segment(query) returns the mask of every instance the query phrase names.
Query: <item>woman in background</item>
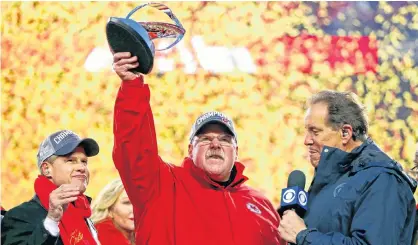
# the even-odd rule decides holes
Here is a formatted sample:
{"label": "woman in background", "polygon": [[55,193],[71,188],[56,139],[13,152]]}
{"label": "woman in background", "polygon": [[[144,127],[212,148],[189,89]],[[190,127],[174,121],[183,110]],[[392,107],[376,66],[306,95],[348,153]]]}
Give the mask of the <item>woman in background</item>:
{"label": "woman in background", "polygon": [[116,244],[121,245],[134,245],[135,243],[133,211],[133,207],[129,199],[122,183],[120,179],[116,179],[105,186],[100,192],[92,204],[92,214],[91,218],[95,225],[101,245],[112,245]]}

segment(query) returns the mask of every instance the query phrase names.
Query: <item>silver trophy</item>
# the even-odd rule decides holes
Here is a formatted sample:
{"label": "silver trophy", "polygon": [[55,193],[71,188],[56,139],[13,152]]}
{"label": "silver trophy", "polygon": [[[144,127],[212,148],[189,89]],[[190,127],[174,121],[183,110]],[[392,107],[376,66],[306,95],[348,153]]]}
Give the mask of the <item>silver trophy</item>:
{"label": "silver trophy", "polygon": [[[185,33],[185,30],[179,21],[169,8],[165,4],[151,2],[136,7],[124,18],[114,17],[110,17],[106,26],[106,32],[107,38],[110,48],[113,53],[122,52],[130,52],[132,56],[137,56],[139,64],[137,68],[132,69],[132,71],[144,74],[150,73],[153,67],[155,51],[162,51],[170,48],[177,44],[183,37]],[[174,24],[159,22],[138,22],[131,19],[130,18],[135,12],[146,6],[150,6],[162,11],[168,15],[174,22]],[[175,41],[167,47],[155,50],[153,40],[158,38],[175,38]]]}

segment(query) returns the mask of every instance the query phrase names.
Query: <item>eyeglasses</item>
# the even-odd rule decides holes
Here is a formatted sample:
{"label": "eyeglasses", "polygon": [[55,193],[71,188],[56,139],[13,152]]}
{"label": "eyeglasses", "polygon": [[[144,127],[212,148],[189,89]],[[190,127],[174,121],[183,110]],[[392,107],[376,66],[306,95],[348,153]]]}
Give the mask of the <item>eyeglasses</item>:
{"label": "eyeglasses", "polygon": [[197,144],[203,145],[207,145],[212,143],[215,138],[216,138],[221,146],[225,146],[229,147],[233,145],[234,143],[234,137],[230,135],[222,134],[217,136],[203,135],[198,135],[196,140]]}

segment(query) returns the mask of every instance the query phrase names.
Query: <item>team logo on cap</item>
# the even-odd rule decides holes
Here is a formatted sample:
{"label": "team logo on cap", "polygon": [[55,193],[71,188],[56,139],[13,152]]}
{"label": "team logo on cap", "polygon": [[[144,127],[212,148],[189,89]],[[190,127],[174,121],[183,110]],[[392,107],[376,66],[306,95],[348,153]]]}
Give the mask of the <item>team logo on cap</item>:
{"label": "team logo on cap", "polygon": [[230,125],[231,123],[229,119],[225,117],[222,117],[222,121],[227,124]]}
{"label": "team logo on cap", "polygon": [[49,144],[48,140],[44,140],[41,145],[40,147],[39,154],[37,154],[41,157],[43,157],[45,155],[49,154],[55,150],[53,149],[51,144]]}
{"label": "team logo on cap", "polygon": [[246,206],[250,211],[257,214],[261,214],[261,211],[255,204],[251,203],[247,203]]}

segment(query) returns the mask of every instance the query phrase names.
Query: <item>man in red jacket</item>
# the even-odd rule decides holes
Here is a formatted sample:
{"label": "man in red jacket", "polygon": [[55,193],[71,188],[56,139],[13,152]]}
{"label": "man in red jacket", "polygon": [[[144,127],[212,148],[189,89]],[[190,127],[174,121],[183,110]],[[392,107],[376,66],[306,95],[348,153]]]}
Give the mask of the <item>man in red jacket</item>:
{"label": "man in red jacket", "polygon": [[138,57],[131,57],[130,53],[114,53],[114,69],[122,81],[115,103],[114,116],[114,140],[113,159],[134,208],[137,245],[168,245],[172,244],[185,245],[255,245],[284,244],[278,234],[279,217],[272,205],[263,195],[244,184],[247,179],[243,174],[244,167],[237,159],[237,136],[232,121],[222,113],[216,112],[205,113],[197,119],[192,128],[187,156],[180,167],[166,163],[159,157],[153,116],[150,105],[150,91],[148,85],[144,84],[142,75],[132,73],[128,70],[138,66]]}

